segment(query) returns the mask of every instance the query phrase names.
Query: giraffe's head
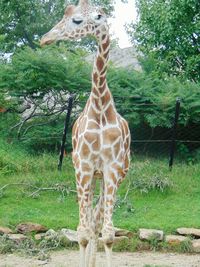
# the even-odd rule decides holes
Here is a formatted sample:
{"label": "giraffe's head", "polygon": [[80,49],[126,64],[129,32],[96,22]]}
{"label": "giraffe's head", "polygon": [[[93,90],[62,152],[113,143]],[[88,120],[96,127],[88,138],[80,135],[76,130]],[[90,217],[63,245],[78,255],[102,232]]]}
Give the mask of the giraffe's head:
{"label": "giraffe's head", "polygon": [[80,0],[78,6],[71,5],[66,7],[64,16],[60,22],[56,25],[46,34],[42,37],[41,41],[41,45],[46,45],[55,42],[59,40],[68,40],[79,39],[88,35],[92,35],[98,37],[99,34],[107,28],[107,21],[106,16],[102,9],[95,7],[90,5],[88,0]]}

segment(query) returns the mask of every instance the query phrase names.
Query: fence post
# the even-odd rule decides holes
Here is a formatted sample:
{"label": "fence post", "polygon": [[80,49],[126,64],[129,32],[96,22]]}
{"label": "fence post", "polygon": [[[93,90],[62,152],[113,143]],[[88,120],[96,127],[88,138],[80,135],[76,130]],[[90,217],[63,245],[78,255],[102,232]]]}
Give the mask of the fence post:
{"label": "fence post", "polygon": [[64,155],[64,151],[66,139],[66,136],[69,125],[71,113],[73,105],[73,96],[70,96],[69,98],[67,112],[65,120],[63,134],[61,144],[59,159],[58,165],[58,169],[60,172],[62,168],[62,164]]}
{"label": "fence post", "polygon": [[174,159],[177,137],[177,131],[178,121],[180,113],[180,98],[177,98],[176,102],[175,115],[174,121],[172,129],[172,135],[171,142],[170,153],[169,166],[170,170],[172,170]]}

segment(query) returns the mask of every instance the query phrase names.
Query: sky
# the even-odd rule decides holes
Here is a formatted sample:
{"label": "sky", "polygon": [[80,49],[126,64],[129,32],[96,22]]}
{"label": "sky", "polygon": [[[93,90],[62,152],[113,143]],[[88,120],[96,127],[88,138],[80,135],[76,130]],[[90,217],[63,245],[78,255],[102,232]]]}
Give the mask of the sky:
{"label": "sky", "polygon": [[119,0],[117,0],[115,6],[114,18],[109,19],[109,23],[111,24],[111,33],[115,35],[113,36],[116,38],[118,38],[119,47],[121,48],[130,47],[131,45],[130,40],[129,42],[128,36],[125,30],[124,25],[133,21],[136,21],[137,14],[135,6],[135,0],[128,0],[128,3],[123,3]]}

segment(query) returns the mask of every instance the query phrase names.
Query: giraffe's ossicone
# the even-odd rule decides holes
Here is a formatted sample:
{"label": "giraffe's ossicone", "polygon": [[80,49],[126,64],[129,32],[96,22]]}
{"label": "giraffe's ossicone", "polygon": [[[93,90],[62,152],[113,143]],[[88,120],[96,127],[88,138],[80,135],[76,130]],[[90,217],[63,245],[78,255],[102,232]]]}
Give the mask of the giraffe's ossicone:
{"label": "giraffe's ossicone", "polygon": [[[78,235],[81,255],[80,264],[81,267],[95,267],[95,254],[97,247],[97,240],[102,233],[101,239],[104,243],[107,257],[107,267],[111,267],[111,252],[114,239],[114,230],[112,221],[112,217],[116,194],[118,187],[125,177],[129,167],[130,157],[130,132],[127,122],[117,113],[111,92],[108,87],[106,76],[110,45],[110,39],[106,16],[102,9],[92,6],[85,0],[81,0],[77,6],[71,5],[67,7],[63,18],[54,28],[44,35],[41,41],[41,45],[49,44],[55,41],[60,40],[79,39],[88,35],[92,35],[96,37],[98,44],[98,50],[93,69],[92,76],[92,87],[90,95],[83,111],[73,126],[72,136],[73,150],[72,156],[76,174],[76,179],[79,207],[79,218]],[[100,196],[97,205],[93,208],[93,198],[96,179],[100,179],[101,186],[100,191]]]}

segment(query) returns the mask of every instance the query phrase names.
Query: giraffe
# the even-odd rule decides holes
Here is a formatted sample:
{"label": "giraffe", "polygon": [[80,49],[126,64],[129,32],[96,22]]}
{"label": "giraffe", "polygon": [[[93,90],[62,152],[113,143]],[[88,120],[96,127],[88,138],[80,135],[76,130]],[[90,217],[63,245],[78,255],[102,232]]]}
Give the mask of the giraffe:
{"label": "giraffe", "polygon": [[[46,34],[41,38],[41,45],[46,45],[59,40],[70,40],[79,39],[86,36],[91,35],[96,38],[98,45],[98,49],[93,68],[92,77],[92,87],[91,92],[84,109],[75,123],[72,130],[72,140],[73,148],[72,157],[76,175],[76,180],[79,208],[79,225],[77,229],[80,251],[80,267],[95,267],[97,246],[98,239],[101,233],[101,239],[104,244],[106,255],[107,267],[112,267],[111,259],[113,242],[115,233],[112,218],[116,195],[117,190],[120,184],[124,179],[128,170],[130,161],[130,133],[128,123],[117,113],[112,95],[107,83],[106,77],[110,46],[109,29],[106,16],[102,9],[91,5],[88,0],[80,0],[77,6],[71,5],[66,8],[63,19]],[[100,179],[100,197],[95,207],[93,207],[93,199],[95,187],[97,179]]]}

